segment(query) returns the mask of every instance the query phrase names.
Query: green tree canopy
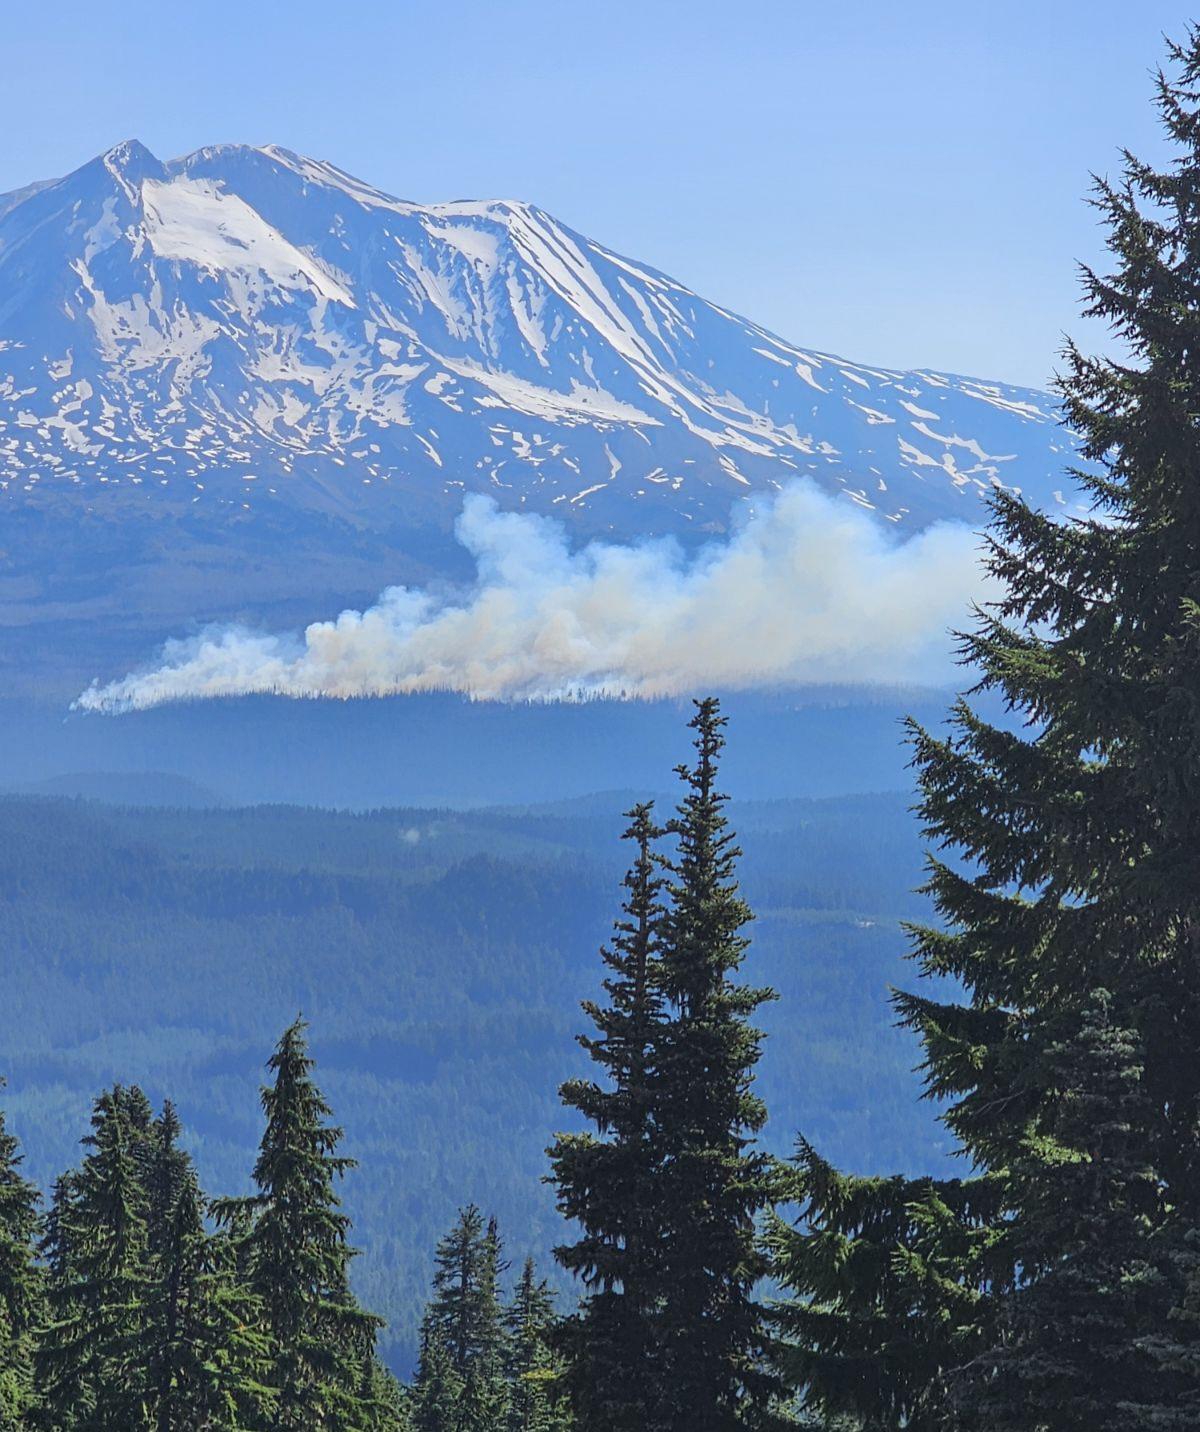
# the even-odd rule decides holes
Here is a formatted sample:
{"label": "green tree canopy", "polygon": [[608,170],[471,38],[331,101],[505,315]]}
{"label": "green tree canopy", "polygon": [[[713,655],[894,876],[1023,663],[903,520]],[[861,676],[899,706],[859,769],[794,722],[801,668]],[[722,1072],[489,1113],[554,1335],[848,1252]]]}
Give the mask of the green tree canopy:
{"label": "green tree canopy", "polygon": [[[954,706],[945,732],[911,728],[930,856],[928,889],[942,923],[913,930],[921,973],[963,991],[898,994],[897,1012],[923,1043],[927,1088],[994,1201],[983,1289],[994,1302],[995,1334],[976,1355],[950,1337],[931,1364],[908,1363],[894,1375],[954,1390],[951,1425],[1051,1429],[1186,1425],[1197,1409],[1185,1273],[1200,1217],[1200,424],[1200,32],[1171,48],[1173,74],[1158,76],[1158,106],[1175,157],[1159,169],[1126,154],[1122,178],[1097,182],[1095,203],[1108,228],[1112,272],[1085,271],[1086,313],[1109,324],[1122,356],[1090,357],[1070,345],[1061,385],[1066,421],[1090,465],[1077,475],[1094,503],[1088,519],[1067,521],[1028,506],[1014,490],[997,490],[985,558],[1001,594],[961,640],[976,686]],[[837,1316],[808,1333],[811,1354],[835,1353],[857,1301],[850,1270],[828,1300]],[[946,1292],[956,1306],[980,1272],[970,1260]],[[816,1275],[786,1263],[782,1272],[798,1288],[811,1287]],[[1006,707],[1005,720],[985,719],[982,697]],[[862,1410],[874,1413],[882,1400],[864,1382]],[[908,1258],[912,1240],[899,1235],[892,1257]],[[803,1239],[792,1251],[801,1260],[818,1255]],[[960,1243],[965,1229],[957,1219],[946,1237]],[[903,1219],[903,1205],[887,1207],[885,1221]]]}

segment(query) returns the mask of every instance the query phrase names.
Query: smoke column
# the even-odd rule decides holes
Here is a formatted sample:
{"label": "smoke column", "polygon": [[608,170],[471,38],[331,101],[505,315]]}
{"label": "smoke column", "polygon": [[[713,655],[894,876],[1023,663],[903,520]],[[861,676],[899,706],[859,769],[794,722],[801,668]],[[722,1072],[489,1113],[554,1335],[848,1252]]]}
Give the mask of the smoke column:
{"label": "smoke column", "polygon": [[872,516],[801,481],[748,512],[729,535],[690,552],[669,538],[628,545],[596,541],[572,552],[565,529],[549,518],[502,512],[485,496],[468,496],[455,530],[477,565],[475,582],[455,593],[392,586],[370,607],[311,624],[299,637],[225,626],[166,643],[155,665],[103,685],[95,683],[76,700],[75,709],[114,713],[178,701],[257,693],[305,697],[351,698],[448,689],[487,699],[571,699],[589,695],[664,696],[711,688],[731,689],[814,683],[941,683],[953,671],[947,629],[965,622],[969,601],[988,597],[976,533],[964,524],[939,524],[901,543]]}

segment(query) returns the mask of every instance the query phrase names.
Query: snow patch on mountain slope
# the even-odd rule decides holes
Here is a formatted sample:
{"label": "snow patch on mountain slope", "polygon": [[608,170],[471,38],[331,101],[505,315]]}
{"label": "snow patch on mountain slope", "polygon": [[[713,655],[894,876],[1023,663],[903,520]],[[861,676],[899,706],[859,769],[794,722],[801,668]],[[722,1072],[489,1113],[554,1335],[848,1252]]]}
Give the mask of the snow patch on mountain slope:
{"label": "snow patch on mountain slope", "polygon": [[310,287],[324,299],[356,307],[351,294],[318,264],[279,235],[240,196],[224,193],[213,184],[177,176],[164,182],[146,179],[141,186],[145,236],[159,257],[193,263],[212,272],[260,273],[283,288]]}
{"label": "snow patch on mountain slope", "polygon": [[[980,498],[1002,483],[1069,510],[1078,506],[1062,474],[1071,446],[1046,395],[946,374],[886,370],[801,348],[703,299],[679,282],[568,229],[536,206],[512,201],[465,201],[424,206],[393,198],[336,168],[275,147],[214,146],[163,165],[139,144],[122,144],[68,178],[0,198],[0,489],[11,501],[83,493],[193,503],[197,514],[334,506],[365,531],[387,531],[416,505],[448,529],[465,491],[490,491],[523,510],[570,510],[580,529],[616,534],[726,530],[736,507],[802,476],[892,525],[915,529],[940,518],[980,521]],[[247,491],[247,469],[262,480]]]}

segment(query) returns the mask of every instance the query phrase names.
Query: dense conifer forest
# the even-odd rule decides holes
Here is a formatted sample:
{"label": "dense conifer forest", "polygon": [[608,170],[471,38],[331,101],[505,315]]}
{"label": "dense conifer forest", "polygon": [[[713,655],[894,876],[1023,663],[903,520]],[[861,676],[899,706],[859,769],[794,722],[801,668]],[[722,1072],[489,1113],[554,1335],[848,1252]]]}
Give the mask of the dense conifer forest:
{"label": "dense conifer forest", "polygon": [[[138,1083],[156,1105],[173,1098],[186,1124],[183,1138],[207,1188],[246,1193],[257,1134],[256,1097],[266,1053],[299,1011],[310,1021],[313,1054],[359,1167],[343,1191],[363,1251],[351,1270],[354,1289],[389,1322],[379,1341],[388,1364],[403,1372],[413,1364],[434,1245],[461,1206],[474,1201],[499,1218],[515,1264],[531,1254],[564,1295],[571,1286],[550,1255],[563,1233],[552,1190],[542,1184],[548,1134],[578,1121],[557,1099],[557,1083],[588,1063],[576,1044],[580,1000],[598,995],[602,969],[595,952],[606,935],[626,853],[619,838],[633,792],[523,811],[388,810],[363,815],[291,807],[156,811],[50,799],[0,799],[5,858],[0,873],[0,941],[8,957],[0,1010],[0,1065],[10,1126],[21,1138],[28,1173],[44,1190],[73,1161],[97,1091],[115,1082]],[[886,991],[903,977],[901,919],[919,917],[920,847],[907,795],[733,804],[745,894],[754,907],[754,967],[781,995],[761,1012],[768,1037],[757,1083],[771,1111],[764,1146],[783,1157],[801,1124],[847,1167],[936,1169],[949,1143],[918,1098],[910,1041],[894,1028]],[[677,719],[677,757],[687,753],[686,711]],[[669,763],[658,806],[671,810]]]}
{"label": "dense conifer forest", "polygon": [[[1086,274],[1089,311],[1112,324],[1131,356],[1121,364],[1069,350],[1062,396],[1088,460],[1095,516],[1068,525],[998,492],[986,557],[1002,595],[961,639],[975,691],[955,704],[946,729],[910,727],[928,855],[923,902],[907,912],[912,977],[892,1001],[959,1161],[935,1170],[843,1171],[828,1127],[799,1122],[792,1158],[775,1157],[763,1138],[777,1086],[766,1074],[771,1041],[788,1047],[787,1078],[805,1078],[814,1053],[794,1041],[795,991],[777,987],[755,937],[755,903],[785,878],[767,862],[743,889],[743,854],[720,777],[727,726],[716,699],[697,701],[674,795],[628,808],[620,905],[571,1031],[526,1021],[557,967],[528,964],[496,1035],[524,1049],[538,1028],[558,1068],[559,1103],[538,1130],[541,1174],[557,1213],[553,1266],[511,1254],[497,1210],[467,1192],[430,1247],[412,1368],[388,1368],[370,1289],[353,1278],[354,1232],[344,1199],[360,1176],[315,1065],[304,1019],[290,1019],[270,1054],[241,1188],[203,1189],[178,1110],[118,1076],[97,1094],[78,1156],[41,1193],[26,1176],[18,1139],[0,1124],[0,1428],[23,1432],[320,1432],[727,1432],[801,1425],[848,1432],[1129,1432],[1200,1426],[1200,330],[1200,31],[1173,52],[1158,102],[1177,160],[1159,171],[1128,156],[1123,180],[1097,187],[1113,250],[1113,274]],[[478,982],[507,980],[515,966],[495,955],[540,923],[555,941],[577,938],[576,909],[617,886],[575,857],[523,816],[491,816],[512,863],[472,855],[466,866],[371,869],[377,825],[419,852],[393,814],[342,824],[321,873],[252,860],[220,880],[197,854],[205,823],[164,814],[159,847],[106,841],[122,818],[69,806],[75,826],[27,820],[63,807],[14,804],[27,844],[4,871],[12,946],[67,972],[23,1018],[48,1020],[91,933],[74,908],[98,882],[112,905],[263,913],[278,940],[281,896],[305,909],[337,909],[314,979],[348,982],[362,1015],[381,967],[356,968],[345,914],[385,913],[419,979],[445,961],[435,936],[485,910],[487,937],[456,972]],[[798,905],[791,927],[843,983],[855,976],[835,924]],[[463,1133],[444,1110],[435,1135],[418,1118],[392,1133],[428,1162]],[[294,814],[263,812],[232,829],[261,857],[264,833]],[[55,861],[63,916],[26,901]],[[410,1035],[413,1061],[440,1059],[445,1027]],[[515,1084],[489,1090],[486,1058],[459,1100],[512,1097]],[[979,693],[999,693],[1014,719],[994,725],[979,712]],[[541,878],[551,869],[578,898],[569,915]],[[244,952],[216,951],[207,977],[220,980]],[[385,1178],[402,1183],[407,1166],[394,1143]],[[823,880],[822,852],[810,843],[807,879]],[[485,1154],[501,1170],[512,1154],[493,1140]],[[186,977],[164,995],[186,1001]]]}

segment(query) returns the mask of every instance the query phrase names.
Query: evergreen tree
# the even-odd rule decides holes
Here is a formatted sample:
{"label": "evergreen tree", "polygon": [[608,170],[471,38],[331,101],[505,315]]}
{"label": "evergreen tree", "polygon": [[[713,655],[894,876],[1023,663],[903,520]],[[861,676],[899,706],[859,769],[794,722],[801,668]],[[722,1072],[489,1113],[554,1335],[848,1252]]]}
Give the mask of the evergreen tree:
{"label": "evergreen tree", "polygon": [[455,1369],[440,1322],[430,1310],[423,1319],[417,1373],[409,1398],[410,1420],[414,1432],[453,1432],[457,1425],[464,1381]]}
{"label": "evergreen tree", "polygon": [[553,1296],[546,1281],[537,1277],[534,1261],[526,1260],[506,1315],[507,1337],[506,1375],[508,1384],[508,1411],[504,1426],[505,1432],[568,1432],[571,1424],[562,1396],[562,1368],[550,1345],[556,1322]]}
{"label": "evergreen tree", "polygon": [[[962,656],[979,673],[975,693],[999,698],[1014,719],[995,725],[965,698],[955,705],[946,734],[912,729],[927,834],[961,859],[931,858],[929,888],[945,927],[915,930],[915,952],[924,974],[958,981],[966,1000],[898,995],[900,1017],[922,1037],[930,1094],[945,1101],[944,1119],[969,1160],[1003,1186],[992,1232],[1010,1248],[1016,1277],[992,1288],[1003,1337],[991,1360],[959,1378],[959,1416],[1009,1428],[1196,1425],[1195,1283],[1187,1278],[1200,1217],[1200,463],[1200,32],[1170,51],[1177,73],[1158,76],[1158,106],[1176,158],[1158,170],[1127,154],[1120,183],[1099,182],[1095,201],[1108,225],[1113,273],[1084,272],[1088,314],[1109,323],[1128,357],[1092,358],[1069,346],[1062,388],[1066,418],[1092,467],[1079,475],[1096,508],[1087,520],[1064,522],[1029,507],[1013,491],[996,492],[987,563],[1003,594],[962,641]],[[1060,1307],[1076,1266],[1090,1279],[1086,1327],[1037,1320],[1038,1304]],[[1105,991],[1103,1023],[1083,1022],[1079,991]],[[1096,1135],[1063,1125],[1062,1101],[1087,1110]],[[1054,1404],[1043,1413],[1023,1397],[1037,1383]],[[1126,1356],[1107,1364],[1115,1328],[1123,1328]],[[1153,1379],[1129,1350],[1136,1343],[1157,1363]],[[1116,1368],[1128,1377],[1118,1413],[1112,1401]],[[1106,1229],[1112,1246],[1093,1247],[1088,1229]],[[842,1332],[838,1326],[813,1339],[820,1351]],[[1066,1188],[1078,1203],[1054,1212]],[[1134,1084],[1140,1113],[1130,1122]]]}
{"label": "evergreen tree", "polygon": [[1171,1432],[1187,1432],[1200,1425],[1200,1231],[1192,1229],[1175,1230],[1175,1243],[1169,1252],[1167,1262],[1177,1294],[1170,1319],[1138,1342],[1156,1365],[1173,1380],[1176,1392],[1169,1407],[1159,1409],[1158,1426]]}
{"label": "evergreen tree", "polygon": [[75,1170],[61,1175],[54,1181],[48,1211],[43,1223],[42,1234],[37,1246],[37,1251],[46,1281],[61,1284],[68,1274],[70,1259],[70,1233],[77,1175]]}
{"label": "evergreen tree", "polygon": [[[168,1161],[176,1174],[170,1207],[162,1210],[161,1242],[152,1259],[153,1276],[148,1303],[151,1349],[148,1370],[154,1432],[235,1432],[268,1424],[274,1397],[265,1382],[270,1373],[272,1345],[265,1329],[262,1305],[240,1278],[235,1247],[227,1235],[211,1235],[204,1226],[202,1197],[194,1172],[185,1157]],[[173,1122],[160,1123],[161,1153],[172,1153]]]}
{"label": "evergreen tree", "polygon": [[955,1409],[960,1425],[990,1432],[1024,1432],[1034,1426],[1060,1432],[1123,1432],[1127,1427],[1156,1425],[1160,1376],[1137,1336],[1160,1312],[1159,1281],[1149,1260],[1148,1224],[1158,1202],[1153,1172],[1140,1161],[1136,1133],[1148,1112],[1143,1101],[1141,1052],[1137,1035],[1113,1025],[1109,994],[1096,990],[1077,1017],[1066,1019],[1063,1037],[1052,1041],[1047,1056],[1059,1068],[1057,1106],[1043,1136],[1031,1138],[1008,1172],[1008,1201],[1014,1213],[1007,1245],[1023,1271],[1020,1285],[1004,1299],[999,1341],[955,1372]]}
{"label": "evergreen tree", "polygon": [[49,1320],[36,1349],[35,1374],[40,1396],[39,1423],[58,1432],[79,1428],[92,1432],[133,1432],[149,1428],[147,1367],[149,1354],[146,1197],[135,1154],[139,1131],[130,1125],[123,1090],[113,1089],[96,1100],[91,1133],[84,1141],[90,1150],[77,1174],[59,1188],[48,1290]]}
{"label": "evergreen tree", "polygon": [[362,1394],[362,1366],[372,1350],[379,1320],[360,1309],[350,1291],[347,1274],[352,1252],[347,1243],[349,1220],[341,1208],[334,1184],[354,1163],[336,1152],[343,1132],[327,1122],[332,1112],[313,1080],[303,1021],[297,1020],[283,1035],[268,1066],[275,1079],[261,1094],[266,1125],[253,1175],[258,1192],[249,1198],[217,1203],[218,1218],[232,1228],[245,1219],[241,1253],[251,1289],[263,1308],[272,1344],[271,1386],[276,1400],[271,1426],[281,1432],[352,1432],[371,1427],[373,1410]]}
{"label": "evergreen tree", "polygon": [[178,1143],[182,1130],[177,1113],[169,1099],[164,1104],[160,1115],[146,1128],[142,1164],[147,1197],[148,1244],[152,1255],[159,1255],[174,1236],[177,1206],[195,1172],[190,1159]]}
{"label": "evergreen tree", "polygon": [[15,1432],[22,1427],[33,1400],[33,1335],[42,1318],[42,1277],[35,1263],[35,1241],[39,1227],[38,1192],[20,1173],[21,1158],[16,1138],[6,1129],[4,1117],[0,1112],[0,1432]]}
{"label": "evergreen tree", "polygon": [[364,1406],[369,1409],[368,1424],[374,1432],[412,1432],[411,1409],[407,1391],[373,1352],[364,1358],[362,1365],[362,1377],[359,1396]]}
{"label": "evergreen tree", "polygon": [[836,1426],[844,1419],[849,1427],[935,1432],[946,1426],[951,1414],[945,1375],[987,1348],[995,1332],[994,1286],[1012,1276],[1011,1258],[994,1226],[1004,1193],[1003,1180],[991,1177],[957,1180],[855,1177],[838,1172],[801,1139],[790,1196],[800,1207],[798,1227],[770,1214],[765,1239],[776,1278],[791,1297],[772,1307],[772,1323],[784,1339],[775,1354],[789,1384],[800,1391],[803,1410],[816,1426]]}
{"label": "evergreen tree", "polygon": [[[501,1432],[508,1406],[504,1375],[505,1333],[500,1300],[501,1249],[494,1219],[485,1224],[479,1209],[472,1204],[461,1212],[453,1229],[439,1242],[435,1255],[433,1293],[422,1328],[422,1365],[426,1370],[416,1383],[416,1425],[425,1432]],[[451,1421],[437,1428],[433,1408],[440,1408],[452,1401]]]}
{"label": "evergreen tree", "polygon": [[609,974],[603,983],[609,1002],[604,1008],[589,1000],[582,1006],[598,1032],[579,1041],[600,1069],[604,1083],[579,1078],[568,1081],[560,1090],[564,1103],[582,1113],[597,1133],[560,1134],[549,1151],[560,1211],[582,1227],[578,1241],[555,1249],[557,1261],[583,1281],[586,1291],[580,1313],[565,1323],[560,1336],[568,1361],[572,1403],[584,1425],[609,1432],[644,1432],[665,1425],[664,1399],[659,1381],[656,1321],[661,1302],[656,1282],[655,1256],[664,1219],[658,1206],[662,1193],[655,1123],[657,1047],[663,1016],[660,977],[663,883],[653,845],[662,835],[648,803],[628,811],[624,838],[635,843],[635,857],[624,881],[626,896],[611,944],[600,952]]}
{"label": "evergreen tree", "polygon": [[752,1292],[765,1267],[756,1242],[755,1217],[770,1201],[774,1182],[772,1161],[752,1146],[767,1114],[752,1085],[762,1037],[749,1020],[773,992],[736,982],[749,941],[742,932],[752,913],[737,892],[736,865],[740,853],[727,821],[716,777],[725,721],[714,698],[697,703],[690,727],[695,733],[696,764],[677,768],[686,792],[668,829],[677,843],[669,868],[669,910],[663,928],[660,979],[671,1012],[659,1031],[656,1111],[660,1166],[656,1175],[662,1219],[653,1266],[661,1302],[655,1341],[661,1357],[661,1386],[668,1392],[667,1426],[680,1432],[712,1432],[740,1425],[769,1404],[776,1384],[761,1362],[765,1341],[762,1313]]}

